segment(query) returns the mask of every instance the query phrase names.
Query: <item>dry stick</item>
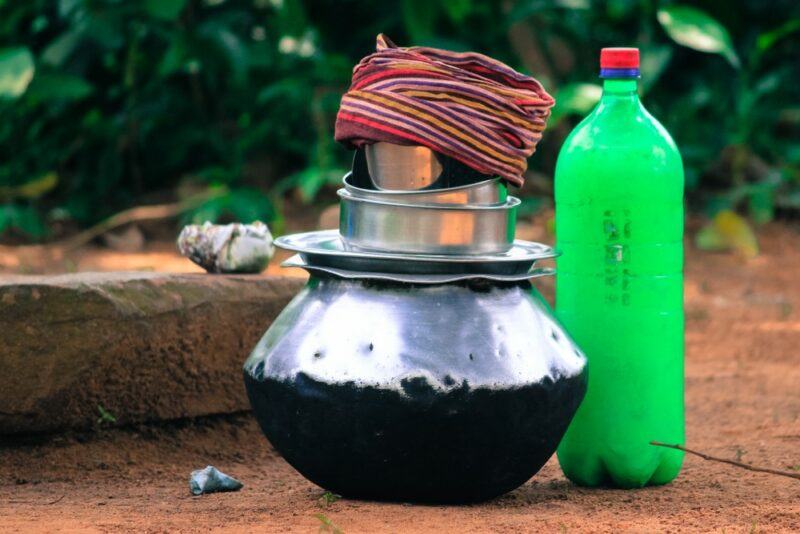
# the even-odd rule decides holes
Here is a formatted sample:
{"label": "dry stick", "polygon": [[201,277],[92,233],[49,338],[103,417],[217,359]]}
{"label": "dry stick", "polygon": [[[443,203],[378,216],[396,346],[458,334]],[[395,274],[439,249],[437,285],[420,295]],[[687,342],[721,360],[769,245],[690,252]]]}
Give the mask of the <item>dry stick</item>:
{"label": "dry stick", "polygon": [[54,500],[47,503],[45,504],[49,505],[52,505],[57,503],[64,499],[64,498],[66,494],[64,493],[58,498]]}
{"label": "dry stick", "polygon": [[68,239],[54,244],[66,251],[74,250],[107,232],[122,225],[149,220],[157,220],[176,216],[224,193],[221,189],[199,194],[182,201],[176,203],[135,207],[118,213]]}
{"label": "dry stick", "polygon": [[688,449],[678,444],[668,444],[656,441],[650,441],[651,445],[675,449],[698,456],[706,460],[730,464],[745,469],[758,472],[762,472],[796,479],[800,480],[800,473],[796,473],[754,466],[733,460],[716,457],[700,452]]}
{"label": "dry stick", "polygon": [[219,188],[204,192],[175,203],[135,207],[118,213],[92,227],[64,240],[44,245],[4,246],[0,244],[0,256],[4,255],[15,256],[20,259],[20,263],[38,263],[50,261],[60,261],[65,254],[82,246],[99,236],[122,225],[149,220],[157,220],[176,216],[198,206],[207,201],[222,195],[226,192],[226,188]]}

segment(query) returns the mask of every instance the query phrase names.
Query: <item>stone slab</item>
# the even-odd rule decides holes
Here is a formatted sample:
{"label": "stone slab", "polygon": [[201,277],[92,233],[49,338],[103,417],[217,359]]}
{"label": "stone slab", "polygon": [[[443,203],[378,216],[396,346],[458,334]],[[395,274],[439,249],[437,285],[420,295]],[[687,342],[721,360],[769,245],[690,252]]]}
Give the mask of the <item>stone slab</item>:
{"label": "stone slab", "polygon": [[303,284],[303,279],[273,276],[174,274],[139,272],[85,273],[54,276],[0,276],[0,434],[61,431],[69,428],[83,429],[98,426],[99,406],[115,417],[117,425],[235,412],[250,409],[242,383],[241,366],[255,343]]}

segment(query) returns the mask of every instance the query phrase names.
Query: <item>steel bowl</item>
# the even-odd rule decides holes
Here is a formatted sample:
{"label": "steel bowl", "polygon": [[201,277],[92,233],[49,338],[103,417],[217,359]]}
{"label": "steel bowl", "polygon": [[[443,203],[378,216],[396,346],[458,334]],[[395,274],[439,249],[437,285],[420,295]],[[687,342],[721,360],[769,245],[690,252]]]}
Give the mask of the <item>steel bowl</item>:
{"label": "steel bowl", "polygon": [[512,247],[515,233],[516,212],[520,200],[510,195],[503,204],[491,206],[465,206],[450,204],[419,204],[390,202],[358,197],[344,189],[340,189],[340,233],[347,246],[359,250],[404,253],[439,254],[494,254],[506,252]]}
{"label": "steel bowl", "polygon": [[432,186],[442,172],[442,166],[435,153],[430,149],[422,146],[407,146],[384,142],[378,142],[365,147],[366,160],[369,173],[374,184],[378,189],[395,190],[416,190]]}
{"label": "steel bowl", "polygon": [[487,180],[472,184],[443,189],[415,190],[379,190],[362,188],[355,185],[352,173],[347,173],[344,177],[343,182],[346,190],[355,197],[401,204],[446,204],[479,205],[503,205],[508,198],[506,185],[498,178]]}

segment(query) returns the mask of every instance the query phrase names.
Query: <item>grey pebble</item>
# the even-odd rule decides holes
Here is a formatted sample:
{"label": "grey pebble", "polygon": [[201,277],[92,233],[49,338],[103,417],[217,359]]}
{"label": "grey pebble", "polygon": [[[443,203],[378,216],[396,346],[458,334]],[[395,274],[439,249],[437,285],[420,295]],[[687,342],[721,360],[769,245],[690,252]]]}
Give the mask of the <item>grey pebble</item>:
{"label": "grey pebble", "polygon": [[241,482],[221,472],[214,467],[209,465],[205,469],[192,471],[189,481],[190,492],[194,495],[198,495],[208,493],[231,491],[237,491],[244,486]]}

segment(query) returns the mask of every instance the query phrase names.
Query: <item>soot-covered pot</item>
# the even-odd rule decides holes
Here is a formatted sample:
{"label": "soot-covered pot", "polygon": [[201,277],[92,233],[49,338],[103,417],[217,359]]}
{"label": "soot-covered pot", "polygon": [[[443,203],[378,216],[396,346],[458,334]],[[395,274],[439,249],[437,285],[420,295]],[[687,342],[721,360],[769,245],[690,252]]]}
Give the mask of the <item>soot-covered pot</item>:
{"label": "soot-covered pot", "polygon": [[348,497],[419,502],[474,502],[498,496],[523,484],[551,457],[585,393],[586,383],[585,358],[553,318],[549,310],[528,281],[508,283],[478,280],[429,285],[365,279],[348,279],[314,273],[308,284],[280,315],[255,348],[244,367],[245,385],[256,416],[267,438],[292,466],[320,487]]}

